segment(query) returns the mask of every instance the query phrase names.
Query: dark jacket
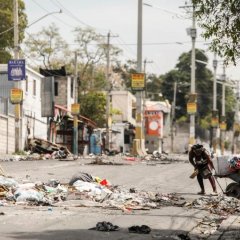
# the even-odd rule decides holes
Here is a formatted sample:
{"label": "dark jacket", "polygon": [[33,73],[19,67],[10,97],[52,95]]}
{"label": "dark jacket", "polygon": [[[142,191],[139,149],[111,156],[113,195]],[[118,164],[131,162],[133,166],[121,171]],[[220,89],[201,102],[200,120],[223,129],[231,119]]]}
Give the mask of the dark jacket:
{"label": "dark jacket", "polygon": [[189,153],[189,161],[193,166],[195,168],[201,168],[206,166],[209,165],[211,169],[214,169],[214,166],[212,162],[211,158],[209,154],[205,148],[202,148],[202,149],[200,154],[196,154],[193,148],[192,148]]}

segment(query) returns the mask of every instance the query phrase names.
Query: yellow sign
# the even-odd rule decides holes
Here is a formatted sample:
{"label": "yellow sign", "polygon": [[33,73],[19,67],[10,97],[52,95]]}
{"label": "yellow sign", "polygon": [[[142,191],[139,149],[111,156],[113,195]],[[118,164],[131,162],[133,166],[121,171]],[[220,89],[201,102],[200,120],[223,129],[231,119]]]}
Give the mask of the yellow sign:
{"label": "yellow sign", "polygon": [[80,104],[72,104],[71,106],[71,110],[72,114],[76,115],[80,113]]}
{"label": "yellow sign", "polygon": [[20,104],[22,102],[23,98],[23,91],[20,89],[16,88],[12,88],[10,92],[10,100],[12,104]]}
{"label": "yellow sign", "polygon": [[131,77],[131,86],[133,90],[140,90],[140,91],[144,90],[145,86],[145,74],[143,73],[135,73],[137,74],[132,74]]}
{"label": "yellow sign", "polygon": [[226,122],[221,122],[220,125],[220,129],[223,131],[225,131],[227,127]]}
{"label": "yellow sign", "polygon": [[211,122],[211,126],[214,127],[218,127],[219,121],[218,117],[212,117]]}
{"label": "yellow sign", "polygon": [[194,102],[188,102],[187,105],[187,113],[190,114],[195,114],[197,111],[197,104]]}

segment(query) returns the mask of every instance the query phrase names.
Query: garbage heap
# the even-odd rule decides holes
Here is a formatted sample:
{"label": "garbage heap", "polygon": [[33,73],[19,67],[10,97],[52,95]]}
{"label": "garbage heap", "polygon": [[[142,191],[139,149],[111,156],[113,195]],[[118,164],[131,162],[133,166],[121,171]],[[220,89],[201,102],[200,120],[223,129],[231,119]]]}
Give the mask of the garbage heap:
{"label": "garbage heap", "polygon": [[28,139],[27,151],[25,151],[20,154],[1,156],[0,162],[1,161],[34,161],[38,160],[57,159],[76,160],[77,156],[73,156],[73,154],[69,151],[67,147],[59,144],[56,144],[46,140],[37,138],[31,138],[33,139]]}
{"label": "garbage heap", "polygon": [[223,195],[218,195],[220,196],[214,196],[202,197],[198,199],[196,199],[191,203],[185,204],[194,208],[195,208],[209,211],[210,213],[219,215],[224,216],[228,216],[229,214],[238,213],[240,212],[240,201],[237,199],[232,197],[228,197]]}
{"label": "garbage heap", "polygon": [[175,194],[166,194],[143,191],[138,191],[134,188],[128,189],[121,188],[113,185],[106,179],[102,179],[98,177],[94,177],[86,173],[79,173],[74,175],[68,184],[61,184],[58,180],[50,179],[47,183],[37,182],[18,183],[15,179],[2,176],[0,176],[0,204],[1,206],[18,204],[42,206],[95,206],[104,208],[117,209],[124,211],[139,210],[148,210],[152,208],[159,208],[163,206],[183,206],[186,202],[183,198],[179,197]]}

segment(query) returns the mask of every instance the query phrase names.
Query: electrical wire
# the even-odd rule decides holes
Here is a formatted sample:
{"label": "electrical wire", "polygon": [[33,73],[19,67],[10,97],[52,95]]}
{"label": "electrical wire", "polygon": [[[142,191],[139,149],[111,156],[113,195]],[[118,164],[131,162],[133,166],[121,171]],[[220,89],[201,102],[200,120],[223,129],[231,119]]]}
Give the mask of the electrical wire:
{"label": "electrical wire", "polygon": [[[75,28],[75,26],[73,26],[67,23],[58,17],[53,15],[53,17],[65,25],[71,28]],[[40,5],[36,0],[32,0],[37,6],[48,13],[50,12],[45,8]]]}

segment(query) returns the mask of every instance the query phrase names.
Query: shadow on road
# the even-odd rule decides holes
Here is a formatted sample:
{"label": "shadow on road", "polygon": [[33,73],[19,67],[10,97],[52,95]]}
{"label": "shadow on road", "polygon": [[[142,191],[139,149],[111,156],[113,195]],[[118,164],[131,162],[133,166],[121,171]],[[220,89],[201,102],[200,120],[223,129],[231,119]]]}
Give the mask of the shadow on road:
{"label": "shadow on road", "polygon": [[38,232],[17,232],[7,235],[5,235],[6,239],[19,239],[26,240],[30,239],[39,240],[101,240],[105,239],[110,240],[122,240],[126,239],[137,240],[153,239],[172,240],[177,239],[182,240],[180,239],[190,240],[187,236],[188,233],[183,231],[163,230],[153,229],[150,234],[143,234],[129,233],[127,228],[122,228],[118,231],[114,232],[102,232],[91,230],[85,230],[81,229],[77,230],[73,229],[73,230],[69,229],[63,230],[48,231]]}

